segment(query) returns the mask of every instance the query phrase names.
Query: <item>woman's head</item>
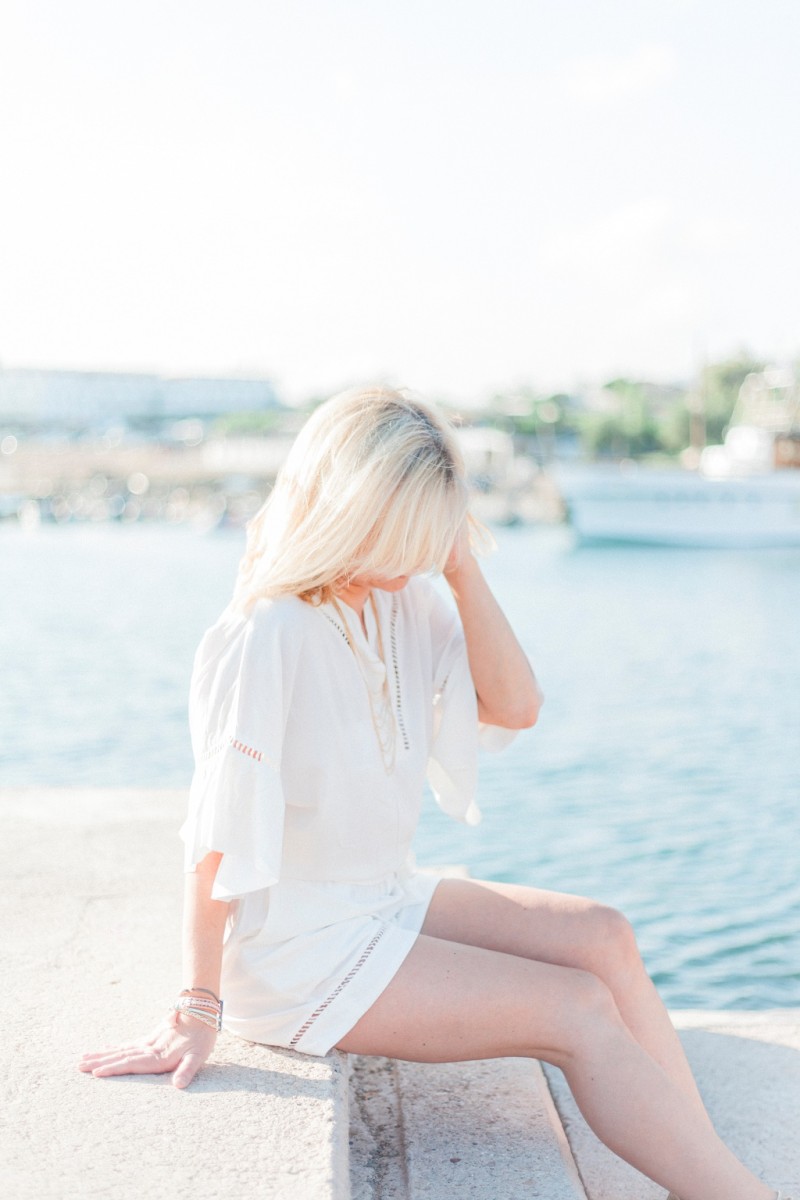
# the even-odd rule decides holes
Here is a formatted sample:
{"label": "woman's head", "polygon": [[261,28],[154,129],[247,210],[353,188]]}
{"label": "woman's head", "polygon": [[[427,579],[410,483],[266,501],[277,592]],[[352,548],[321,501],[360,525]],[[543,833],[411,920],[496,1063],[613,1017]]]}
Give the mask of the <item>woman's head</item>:
{"label": "woman's head", "polygon": [[294,444],[266,503],[249,524],[247,548],[240,567],[234,600],[245,609],[260,597],[295,594],[309,600],[329,600],[337,589],[358,576],[390,579],[443,568],[468,504],[463,463],[452,426],[434,407],[399,392],[379,387],[347,391],[322,404],[307,421]]}

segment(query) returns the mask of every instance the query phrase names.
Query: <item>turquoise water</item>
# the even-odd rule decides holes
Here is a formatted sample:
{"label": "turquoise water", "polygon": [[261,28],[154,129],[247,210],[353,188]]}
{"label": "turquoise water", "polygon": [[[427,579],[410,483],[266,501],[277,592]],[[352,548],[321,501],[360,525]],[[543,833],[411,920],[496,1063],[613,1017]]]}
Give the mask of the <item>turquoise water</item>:
{"label": "turquoise water", "polygon": [[[589,894],[622,908],[633,920],[650,971],[670,1006],[761,1007],[800,1005],[800,620],[800,552],[665,551],[655,548],[575,548],[564,530],[499,530],[499,550],[484,567],[536,667],[547,697],[539,723],[503,755],[485,757],[482,780],[483,825],[464,829],[428,806],[417,843],[420,861],[466,863],[473,875]],[[0,592],[0,782],[5,785],[186,787],[192,770],[185,705],[192,657],[201,633],[227,602],[244,536],[236,530],[204,535],[171,526],[73,526],[22,534],[15,526],[0,529],[3,586]]]}

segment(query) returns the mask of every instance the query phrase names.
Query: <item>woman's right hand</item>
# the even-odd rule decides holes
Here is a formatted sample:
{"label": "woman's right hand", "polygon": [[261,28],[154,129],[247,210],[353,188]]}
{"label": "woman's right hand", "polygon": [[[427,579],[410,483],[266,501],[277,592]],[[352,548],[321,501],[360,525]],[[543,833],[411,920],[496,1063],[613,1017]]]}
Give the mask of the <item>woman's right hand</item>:
{"label": "woman's right hand", "polygon": [[216,1030],[192,1017],[181,1013],[171,1013],[158,1025],[153,1033],[137,1043],[84,1054],[78,1064],[78,1069],[98,1077],[128,1074],[154,1074],[174,1072],[172,1083],[180,1089],[187,1086],[211,1054],[217,1038]]}

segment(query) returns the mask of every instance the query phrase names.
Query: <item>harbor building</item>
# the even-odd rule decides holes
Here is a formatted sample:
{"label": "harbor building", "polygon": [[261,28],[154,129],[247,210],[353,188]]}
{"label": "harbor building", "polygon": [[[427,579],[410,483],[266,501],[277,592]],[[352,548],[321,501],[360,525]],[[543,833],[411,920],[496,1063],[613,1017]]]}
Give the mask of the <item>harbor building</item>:
{"label": "harbor building", "polygon": [[188,418],[204,418],[241,411],[260,411],[281,407],[271,381],[263,378],[216,378],[159,376],[154,374],[90,371],[69,371],[16,368],[0,370],[0,425],[34,430],[46,428],[77,430],[113,423],[155,422]]}

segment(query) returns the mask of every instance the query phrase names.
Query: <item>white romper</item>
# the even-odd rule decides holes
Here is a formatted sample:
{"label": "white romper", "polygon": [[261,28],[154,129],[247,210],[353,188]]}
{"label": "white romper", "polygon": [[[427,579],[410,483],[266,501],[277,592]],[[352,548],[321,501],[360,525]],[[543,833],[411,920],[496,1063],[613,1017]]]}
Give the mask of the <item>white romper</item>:
{"label": "white romper", "polygon": [[[230,901],[223,946],[221,994],[224,1000],[224,1028],[246,1039],[323,1056],[348,1032],[388,985],[417,937],[439,877],[417,872],[411,850],[426,777],[442,810],[472,825],[481,819],[475,803],[478,743],[499,750],[515,736],[511,731],[481,724],[459,617],[426,577],[414,577],[400,593],[373,591],[386,663],[377,655],[378,633],[370,603],[365,606],[366,638],[358,615],[344,603],[339,608],[360,655],[354,655],[333,604],[312,605],[296,597],[259,601],[247,618],[229,605],[203,637],[195,655],[188,711],[195,762],[187,819],[179,832],[185,843],[185,869],[191,872],[210,850],[222,853],[211,897]],[[376,733],[367,687],[380,695],[387,670],[397,734],[394,770],[388,773]]]}

